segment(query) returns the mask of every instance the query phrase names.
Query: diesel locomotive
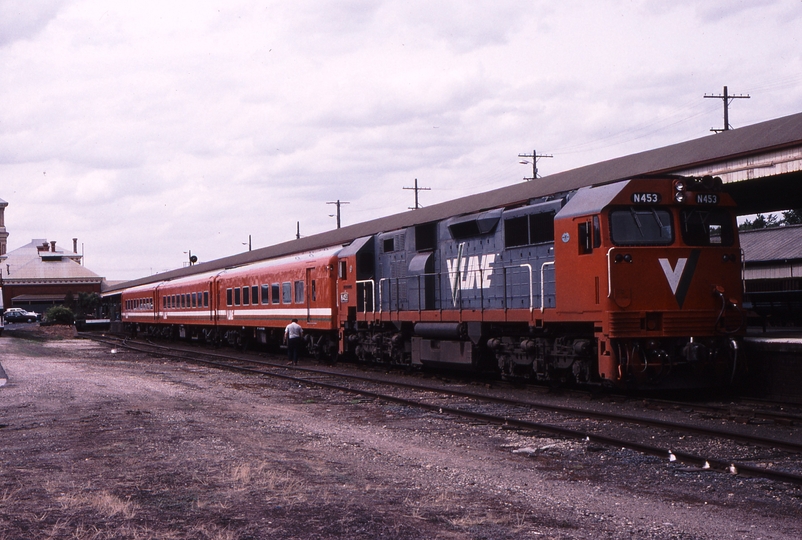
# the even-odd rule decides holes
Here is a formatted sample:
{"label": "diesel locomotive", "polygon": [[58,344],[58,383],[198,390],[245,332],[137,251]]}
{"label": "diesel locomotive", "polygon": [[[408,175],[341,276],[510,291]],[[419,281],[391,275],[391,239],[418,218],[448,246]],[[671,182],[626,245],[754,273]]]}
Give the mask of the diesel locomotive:
{"label": "diesel locomotive", "polygon": [[122,291],[122,320],[129,329],[172,337],[245,345],[258,343],[277,348],[289,319],[298,318],[305,331],[308,351],[323,359],[343,357],[408,366],[429,366],[497,372],[508,378],[645,388],[709,387],[733,384],[743,369],[741,339],[744,331],[742,257],[738,239],[734,205],[717,178],[640,177],[548,195],[363,236],[315,250],[295,253],[236,267],[142,285]]}

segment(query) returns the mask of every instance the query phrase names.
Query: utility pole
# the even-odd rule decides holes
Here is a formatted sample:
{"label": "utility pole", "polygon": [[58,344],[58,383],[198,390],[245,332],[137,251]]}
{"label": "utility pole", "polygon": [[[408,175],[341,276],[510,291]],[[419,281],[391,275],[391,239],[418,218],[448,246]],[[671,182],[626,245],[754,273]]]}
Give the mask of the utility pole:
{"label": "utility pole", "polygon": [[724,128],[722,129],[711,128],[710,131],[717,132],[726,131],[732,129],[732,127],[729,123],[729,116],[728,111],[729,105],[733,99],[747,99],[751,97],[748,95],[728,95],[728,86],[723,86],[723,95],[709,95],[705,94],[703,98],[714,98],[723,100],[724,108]]}
{"label": "utility pole", "polygon": [[[325,204],[332,204],[336,205],[336,217],[337,229],[341,228],[341,210],[340,212],[341,205],[345,204],[349,204],[349,202],[347,202],[338,200],[335,202],[328,202]],[[330,217],[334,217],[332,214]]]}
{"label": "utility pole", "polygon": [[[531,162],[533,166],[533,176],[530,178],[523,178],[524,181],[528,181],[533,180],[540,177],[538,173],[537,164],[538,159],[543,158],[552,158],[554,155],[538,155],[534,149],[532,154],[518,154],[518,158],[532,158]],[[530,163],[527,159],[523,159],[518,162],[525,165]]]}
{"label": "utility pole", "polygon": [[417,209],[421,208],[418,199],[418,192],[425,190],[431,190],[431,188],[425,187],[418,187],[418,182],[417,177],[414,181],[414,188],[407,187],[403,187],[404,190],[414,190],[415,194],[414,195],[415,203],[415,207],[407,207],[410,209]]}

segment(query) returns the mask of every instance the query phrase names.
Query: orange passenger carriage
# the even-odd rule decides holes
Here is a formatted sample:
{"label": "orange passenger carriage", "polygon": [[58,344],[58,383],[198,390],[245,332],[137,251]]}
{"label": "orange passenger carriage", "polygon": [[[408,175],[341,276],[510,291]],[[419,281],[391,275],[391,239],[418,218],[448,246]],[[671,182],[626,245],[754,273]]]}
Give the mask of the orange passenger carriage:
{"label": "orange passenger carriage", "polygon": [[126,289],[121,293],[121,320],[127,327],[135,329],[140,325],[153,325],[157,323],[157,308],[158,304],[157,290],[162,282],[156,282]]}
{"label": "orange passenger carriage", "polygon": [[281,343],[286,325],[295,317],[304,330],[307,350],[322,358],[329,358],[336,354],[337,325],[336,278],[336,255],[340,247],[329,248],[273,259],[221,272],[214,282],[218,331],[229,341],[244,342],[254,341],[261,344],[277,346]]}
{"label": "orange passenger carriage", "polygon": [[305,330],[307,349],[315,355],[328,358],[336,354],[337,314],[334,279],[338,247],[301,253],[234,268],[204,273],[129,289],[123,293],[123,322],[136,331],[144,331],[151,335],[174,339],[189,339],[212,343],[226,342],[242,347],[255,343],[279,347],[282,341],[284,328],[294,317]]}

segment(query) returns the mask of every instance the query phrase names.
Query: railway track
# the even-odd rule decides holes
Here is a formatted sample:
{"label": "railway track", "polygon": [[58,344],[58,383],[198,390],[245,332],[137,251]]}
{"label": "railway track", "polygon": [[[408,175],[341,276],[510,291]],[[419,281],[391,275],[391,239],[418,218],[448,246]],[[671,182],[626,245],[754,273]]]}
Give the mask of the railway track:
{"label": "railway track", "polygon": [[649,416],[635,415],[500,396],[489,392],[471,392],[443,385],[426,385],[338,371],[331,369],[287,366],[285,362],[268,361],[248,355],[216,353],[195,348],[190,349],[171,347],[147,342],[133,342],[87,335],[92,339],[146,354],[153,354],[216,367],[272,377],[331,390],[347,392],[370,399],[393,403],[520,430],[542,433],[617,448],[625,448],[707,470],[720,471],[802,485],[802,473],[792,470],[802,452],[802,442],[793,438],[770,437],[696,423],[664,420]]}

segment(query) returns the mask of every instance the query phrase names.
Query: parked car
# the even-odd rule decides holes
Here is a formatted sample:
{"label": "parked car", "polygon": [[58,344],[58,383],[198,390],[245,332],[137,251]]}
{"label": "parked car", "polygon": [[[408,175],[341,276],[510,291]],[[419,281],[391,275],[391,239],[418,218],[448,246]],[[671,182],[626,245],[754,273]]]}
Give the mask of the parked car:
{"label": "parked car", "polygon": [[5,322],[9,323],[22,322],[36,322],[39,317],[37,313],[27,311],[21,308],[10,308],[5,311],[4,316]]}

